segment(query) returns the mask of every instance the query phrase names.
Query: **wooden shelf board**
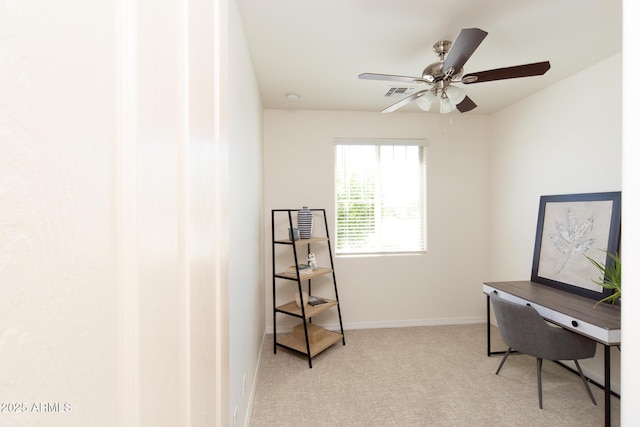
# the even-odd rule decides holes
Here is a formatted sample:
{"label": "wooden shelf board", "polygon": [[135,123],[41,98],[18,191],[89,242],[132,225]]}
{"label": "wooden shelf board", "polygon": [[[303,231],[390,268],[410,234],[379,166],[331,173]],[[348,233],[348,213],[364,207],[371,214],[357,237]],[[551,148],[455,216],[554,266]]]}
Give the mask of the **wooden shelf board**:
{"label": "wooden shelf board", "polygon": [[[342,334],[326,330],[324,338],[312,344],[310,343],[311,358],[343,339]],[[278,335],[276,342],[281,345],[304,354],[307,354],[306,344],[305,340],[300,339],[294,336],[292,332],[288,334]]]}
{"label": "wooden shelf board", "polygon": [[[297,245],[302,245],[321,242],[325,242],[329,240],[328,237],[312,237],[308,239],[300,239],[295,241],[296,246]],[[278,244],[290,244],[295,243],[288,239],[282,239],[280,240],[275,240],[274,242]]]}
{"label": "wooden shelf board", "polygon": [[[324,299],[327,303],[315,306],[307,305],[305,308],[305,314],[307,319],[316,315],[323,312],[332,307],[337,306],[338,303],[336,301],[327,299],[328,298],[318,297]],[[296,304],[294,300],[288,303],[277,307],[277,310],[300,317],[302,316],[302,310]]]}
{"label": "wooden shelf board", "polygon": [[[329,268],[323,268],[319,267],[311,273],[305,275],[301,275],[300,278],[302,280],[307,280],[311,278],[331,273],[333,270]],[[281,278],[297,280],[297,274],[289,274],[285,272],[280,272],[274,276]]]}

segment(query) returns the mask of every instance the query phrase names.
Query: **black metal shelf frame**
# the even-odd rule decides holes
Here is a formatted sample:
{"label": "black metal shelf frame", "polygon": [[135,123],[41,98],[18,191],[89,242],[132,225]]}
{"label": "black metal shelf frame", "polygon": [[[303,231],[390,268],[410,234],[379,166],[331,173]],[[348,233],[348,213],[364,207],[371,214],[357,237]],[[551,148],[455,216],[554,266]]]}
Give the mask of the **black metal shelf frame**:
{"label": "black metal shelf frame", "polygon": [[[301,209],[272,209],[272,284],[273,306],[273,324],[274,354],[276,354],[278,346],[306,355],[308,360],[309,368],[312,368],[312,356],[306,320],[305,305],[301,303],[301,315],[291,313],[278,309],[276,305],[276,283],[277,279],[292,280],[297,282],[300,301],[302,301],[303,281],[307,281],[308,295],[312,294],[311,289],[312,285],[311,278],[304,278],[296,268],[296,276],[284,277],[276,274],[276,245],[288,245],[292,247],[295,267],[299,265],[298,254],[298,246],[295,241],[276,240],[275,235],[276,215],[280,213],[286,213],[288,217],[289,228],[293,231],[294,225],[292,214],[297,213]],[[277,342],[277,313],[279,313],[294,317],[301,318],[303,322],[306,349],[306,353],[302,352],[295,348]],[[327,240],[328,254],[332,278],[340,330],[343,345],[346,345],[342,321],[341,310],[338,293],[331,242],[325,209],[309,209],[313,212],[318,212],[322,213]],[[311,252],[311,244],[307,243],[307,254]],[[309,317],[309,324],[313,320]]]}

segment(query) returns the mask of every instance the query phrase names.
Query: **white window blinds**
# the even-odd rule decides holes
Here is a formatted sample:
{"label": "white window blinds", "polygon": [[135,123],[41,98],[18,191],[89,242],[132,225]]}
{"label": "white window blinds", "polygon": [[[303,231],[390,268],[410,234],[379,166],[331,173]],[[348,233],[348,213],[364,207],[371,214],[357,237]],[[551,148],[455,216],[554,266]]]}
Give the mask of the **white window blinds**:
{"label": "white window blinds", "polygon": [[426,140],[420,140],[365,140],[336,140],[335,172],[337,220],[336,254],[343,254],[421,253],[426,251]]}

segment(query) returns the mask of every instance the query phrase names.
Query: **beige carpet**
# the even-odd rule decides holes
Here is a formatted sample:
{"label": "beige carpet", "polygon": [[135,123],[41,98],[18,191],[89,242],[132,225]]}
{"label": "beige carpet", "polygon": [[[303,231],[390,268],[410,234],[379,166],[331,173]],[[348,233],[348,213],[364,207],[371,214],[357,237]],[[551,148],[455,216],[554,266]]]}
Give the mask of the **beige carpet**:
{"label": "beige carpet", "polygon": [[[281,348],[273,355],[273,335],[266,336],[260,363],[250,423],[252,427],[273,426],[448,426],[573,426],[580,427],[604,425],[604,394],[601,389],[591,386],[599,406],[592,404],[578,376],[550,361],[543,362],[543,411],[538,408],[535,359],[525,355],[511,355],[498,376],[494,374],[502,356],[486,357],[486,324],[345,331],[346,347],[339,343],[312,359],[314,368],[309,369],[306,359]],[[620,401],[612,396],[612,426],[620,426]],[[499,334],[496,329],[492,334],[493,350],[502,349]]]}

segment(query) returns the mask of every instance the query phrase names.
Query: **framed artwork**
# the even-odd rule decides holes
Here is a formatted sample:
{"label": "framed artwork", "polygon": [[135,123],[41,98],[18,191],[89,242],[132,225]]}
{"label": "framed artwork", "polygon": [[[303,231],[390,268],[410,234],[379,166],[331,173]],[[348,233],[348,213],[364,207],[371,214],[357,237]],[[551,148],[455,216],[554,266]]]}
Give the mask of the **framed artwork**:
{"label": "framed artwork", "polygon": [[591,258],[600,263],[609,265],[610,261],[607,252],[617,254],[619,250],[621,223],[620,215],[621,209],[621,192],[603,192],[578,194],[541,196],[538,217],[531,281],[553,287],[598,300],[610,295],[612,290],[604,288],[593,282],[601,279],[601,273],[587,258]]}

